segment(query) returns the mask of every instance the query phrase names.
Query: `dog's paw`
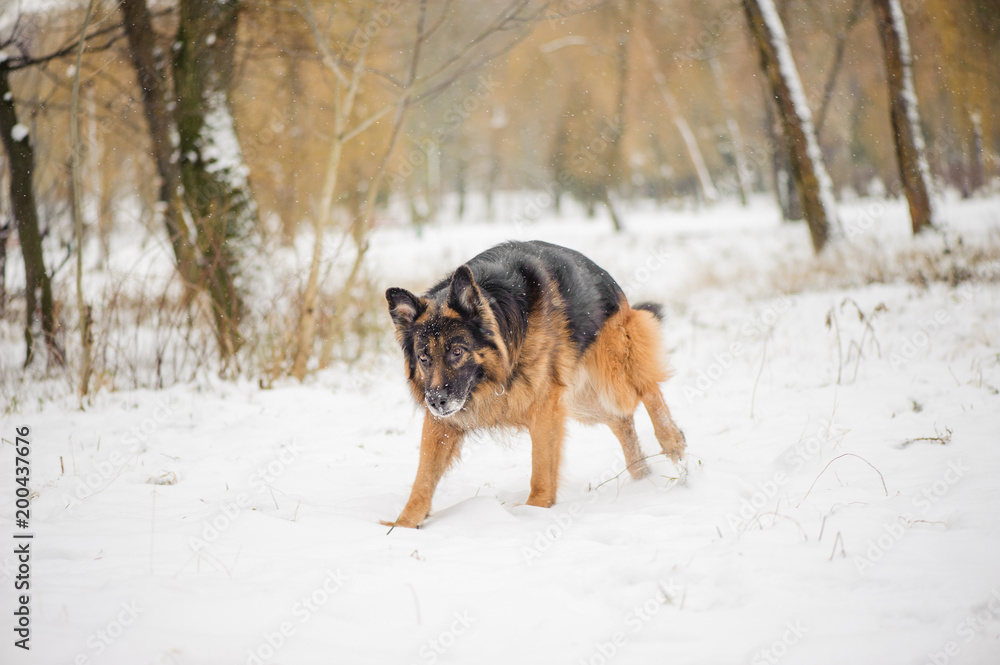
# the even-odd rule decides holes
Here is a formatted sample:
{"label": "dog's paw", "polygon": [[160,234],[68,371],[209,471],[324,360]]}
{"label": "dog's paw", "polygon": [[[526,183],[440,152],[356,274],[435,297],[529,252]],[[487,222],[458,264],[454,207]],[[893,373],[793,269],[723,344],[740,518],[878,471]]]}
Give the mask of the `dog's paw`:
{"label": "dog's paw", "polygon": [[418,521],[407,519],[402,516],[395,521],[380,520],[381,525],[392,528],[399,527],[419,529],[422,524],[422,520],[418,522]]}
{"label": "dog's paw", "polygon": [[676,465],[681,464],[684,459],[686,448],[686,439],[681,429],[675,427],[671,440],[666,443],[660,443],[663,451],[671,460]]}
{"label": "dog's paw", "polygon": [[556,500],[555,493],[550,491],[538,491],[532,490],[525,505],[544,508],[548,508],[555,504]]}

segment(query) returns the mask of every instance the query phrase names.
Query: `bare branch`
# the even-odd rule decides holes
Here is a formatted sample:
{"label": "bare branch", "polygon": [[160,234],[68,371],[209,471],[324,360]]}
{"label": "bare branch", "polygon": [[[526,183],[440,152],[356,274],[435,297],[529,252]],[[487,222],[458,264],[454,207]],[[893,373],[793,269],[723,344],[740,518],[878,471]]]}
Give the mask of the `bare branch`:
{"label": "bare branch", "polygon": [[384,107],[364,120],[356,127],[350,131],[343,134],[340,140],[345,143],[349,141],[365,131],[375,123],[396,107],[396,104],[391,104]]}
{"label": "bare branch", "polygon": [[346,86],[350,85],[349,80],[342,70],[340,61],[331,50],[327,41],[320,29],[317,23],[315,13],[310,0],[298,0],[301,9],[300,14],[306,22],[313,36],[315,42],[320,52],[323,64],[332,71],[341,83]]}
{"label": "bare branch", "polygon": [[[123,23],[117,23],[96,29],[84,37],[66,45],[49,54],[33,57],[25,53],[19,56],[10,57],[3,63],[4,67],[12,71],[43,64],[58,59],[73,55],[80,47],[81,43],[86,43],[97,38],[114,33],[123,28]],[[105,51],[109,49],[125,36],[124,30],[118,34],[114,34],[109,40],[99,45],[86,47],[83,53],[87,54]],[[168,8],[152,14],[153,18],[170,14],[174,11]]]}

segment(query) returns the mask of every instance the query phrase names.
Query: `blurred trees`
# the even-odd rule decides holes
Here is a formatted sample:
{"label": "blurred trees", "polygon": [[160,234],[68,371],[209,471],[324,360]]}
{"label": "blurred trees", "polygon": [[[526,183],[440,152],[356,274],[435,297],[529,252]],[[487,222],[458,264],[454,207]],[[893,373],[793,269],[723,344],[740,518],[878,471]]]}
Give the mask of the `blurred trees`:
{"label": "blurred trees", "polygon": [[[595,215],[609,209],[626,229],[629,202],[644,200],[663,206],[701,206],[781,192],[786,204],[801,200],[784,175],[800,138],[787,145],[742,5],[731,0],[611,0],[607,2],[487,0],[472,5],[446,0],[333,2],[329,0],[164,0],[120,0],[96,5],[95,28],[102,35],[84,54],[80,73],[86,232],[101,234],[105,256],[114,251],[112,230],[146,230],[168,243],[190,302],[207,303],[223,357],[239,351],[247,316],[243,301],[255,269],[276,245],[294,243],[301,230],[315,229],[294,303],[305,303],[284,325],[303,334],[285,337],[282,371],[303,374],[309,358],[327,362],[331,345],[366,304],[362,291],[349,286],[364,279],[364,255],[373,227],[428,222],[444,215],[509,222],[565,209],[567,197]],[[817,120],[818,148],[838,197],[903,195],[905,178],[898,166],[876,2],[774,0],[801,80],[804,105]],[[901,1],[910,38],[913,78],[933,189],[968,196],[1000,189],[1000,20],[990,0]],[[0,9],[0,70],[11,94],[0,101],[9,122],[32,129],[23,142],[4,129],[2,161],[17,192],[33,182],[39,242],[28,227],[16,237],[32,263],[30,318],[55,334],[60,324],[58,301],[41,284],[61,266],[59,254],[74,241],[67,229],[69,62],[55,57],[22,67],[27,53],[63,53],[78,32],[83,14],[70,8],[34,9]],[[12,195],[0,207],[20,228],[24,194]],[[34,151],[34,171],[22,159],[25,145]],[[332,273],[347,283],[325,287]],[[24,17],[15,35],[11,16]]]}

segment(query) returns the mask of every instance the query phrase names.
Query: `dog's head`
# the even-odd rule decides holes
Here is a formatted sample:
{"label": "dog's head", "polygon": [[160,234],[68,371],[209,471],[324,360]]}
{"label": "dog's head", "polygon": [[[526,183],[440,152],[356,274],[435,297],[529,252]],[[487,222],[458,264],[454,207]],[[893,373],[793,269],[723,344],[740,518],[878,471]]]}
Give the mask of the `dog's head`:
{"label": "dog's head", "polygon": [[461,266],[455,272],[446,288],[431,298],[417,296],[404,289],[392,287],[386,291],[389,311],[396,328],[396,335],[406,358],[408,378],[415,395],[435,417],[447,418],[461,411],[473,397],[477,387],[501,380],[506,362],[506,347],[500,335],[494,315],[487,300],[467,266]]}

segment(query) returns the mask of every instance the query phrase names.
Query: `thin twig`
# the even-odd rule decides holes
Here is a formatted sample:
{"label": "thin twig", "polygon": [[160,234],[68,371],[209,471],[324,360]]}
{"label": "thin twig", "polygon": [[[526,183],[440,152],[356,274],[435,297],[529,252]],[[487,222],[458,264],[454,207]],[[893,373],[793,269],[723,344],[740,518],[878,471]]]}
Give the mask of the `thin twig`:
{"label": "thin twig", "polygon": [[150,552],[150,574],[154,575],[154,567],[153,563],[154,551],[155,527],[155,500],[157,493],[155,488],[152,493],[151,514]]}
{"label": "thin twig", "polygon": [[770,330],[769,333],[764,339],[761,362],[753,388],[751,398],[751,403],[750,416],[752,421],[754,418],[754,409],[756,392],[760,378],[762,374],[765,363],[767,346],[770,336]]}
{"label": "thin twig", "polygon": [[[635,462],[634,464],[624,469],[617,474],[603,481],[593,488],[594,492],[610,481],[619,479],[624,473],[628,472],[630,468],[635,466]],[[636,462],[639,462],[662,456],[662,457],[666,458],[666,453],[661,452],[643,457]],[[676,480],[676,478],[671,478],[672,480]]]}
{"label": "thin twig", "polygon": [[837,385],[841,384],[843,357],[841,345],[839,326],[839,322],[837,318],[835,307],[831,307],[827,314],[826,321],[826,326],[828,329],[833,328],[835,333],[837,345],[838,357],[838,364]]}
{"label": "thin twig", "polygon": [[841,549],[841,553],[842,557],[846,558],[846,553],[841,532],[838,531],[833,546],[829,560],[832,561],[836,552],[837,544],[840,543]]}
{"label": "thin twig", "polygon": [[917,437],[908,439],[902,442],[900,447],[905,447],[913,443],[921,441],[937,442],[944,446],[951,442],[952,430],[945,426],[945,433],[937,433],[937,429],[935,427],[936,436],[932,437]]}
{"label": "thin twig", "polygon": [[852,453],[843,453],[830,461],[817,476],[801,500],[796,506],[797,509],[806,499],[820,478],[833,463],[842,458],[850,456],[861,460],[874,470],[878,475],[881,481],[885,495],[888,496],[888,490],[882,473],[871,463],[859,455]]}

